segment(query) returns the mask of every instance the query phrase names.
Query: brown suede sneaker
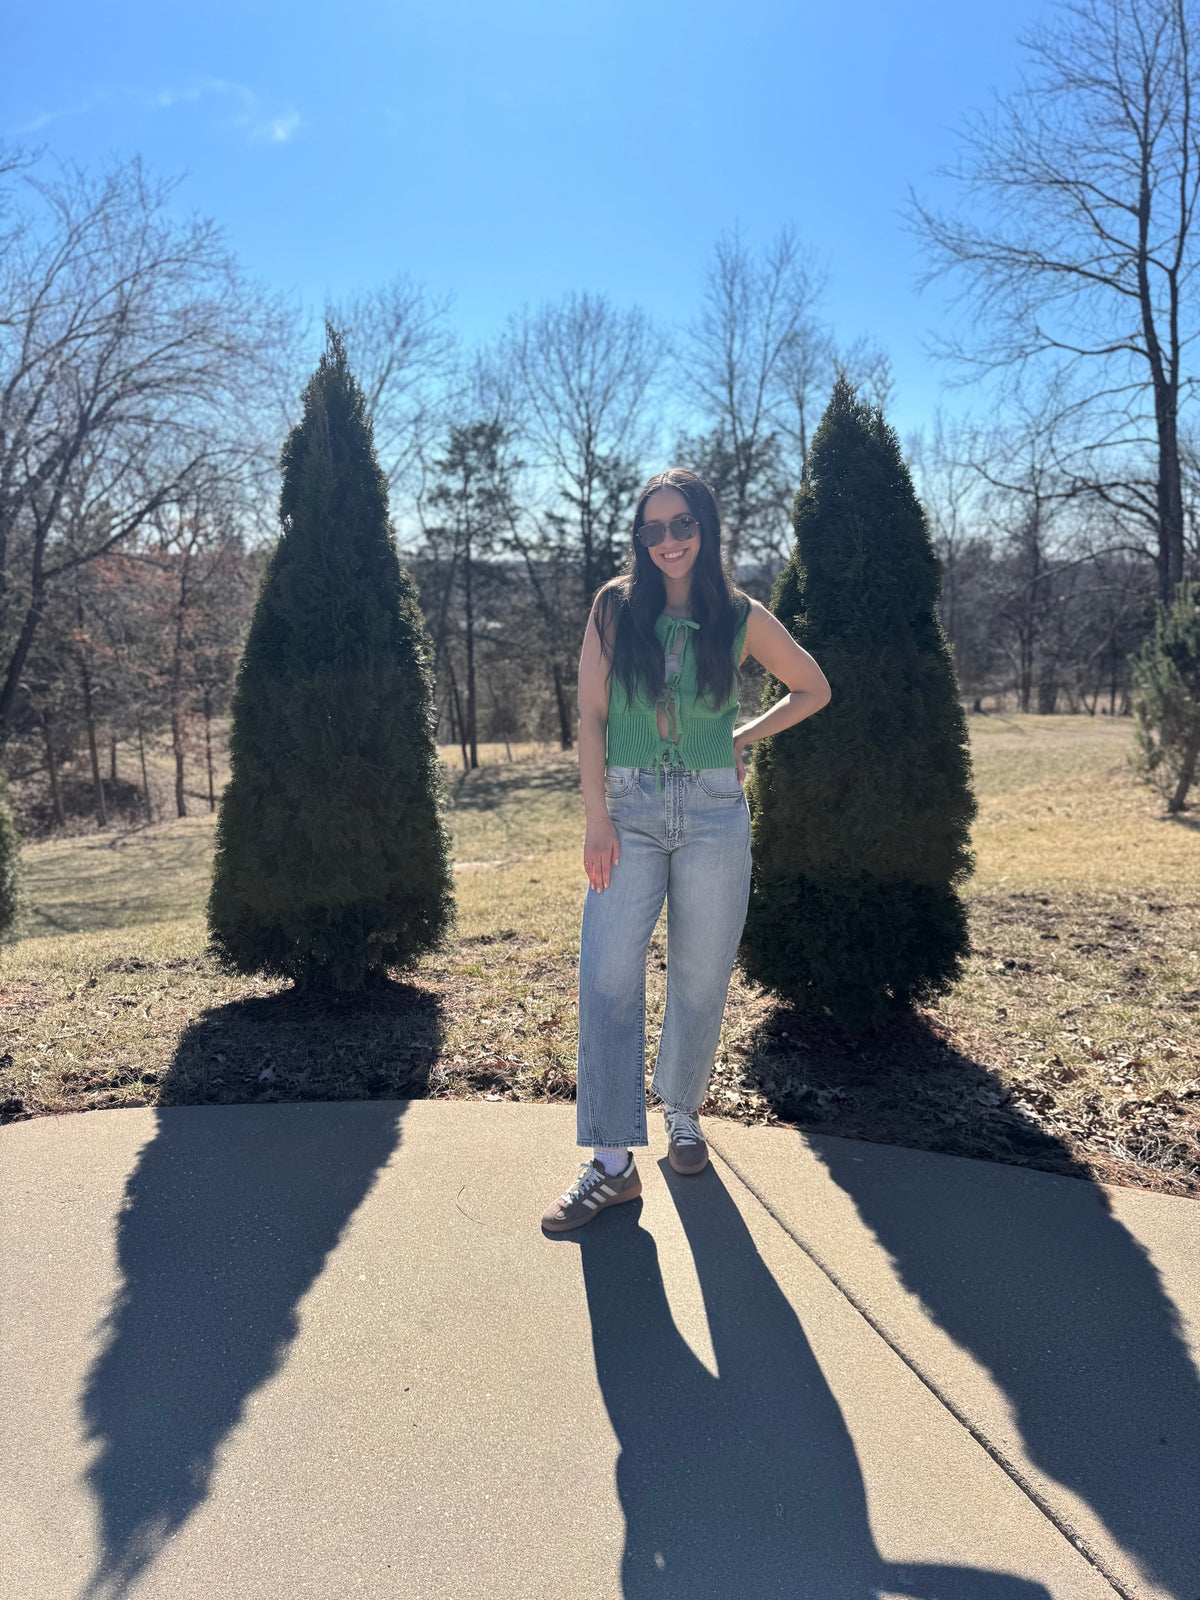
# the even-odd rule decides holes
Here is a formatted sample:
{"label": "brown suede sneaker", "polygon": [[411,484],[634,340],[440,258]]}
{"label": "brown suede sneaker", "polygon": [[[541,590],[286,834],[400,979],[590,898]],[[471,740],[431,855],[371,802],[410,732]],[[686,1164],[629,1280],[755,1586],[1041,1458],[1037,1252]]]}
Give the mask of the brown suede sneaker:
{"label": "brown suede sneaker", "polygon": [[677,1174],[689,1175],[700,1172],[708,1163],[707,1145],[702,1135],[697,1117],[687,1111],[667,1109],[663,1114],[669,1140],[668,1157],[671,1167]]}
{"label": "brown suede sneaker", "polygon": [[548,1207],[542,1218],[542,1228],[553,1232],[564,1231],[586,1224],[604,1208],[635,1199],[641,1194],[641,1182],[631,1150],[627,1166],[622,1173],[611,1177],[596,1158],[583,1163],[578,1177],[570,1189]]}

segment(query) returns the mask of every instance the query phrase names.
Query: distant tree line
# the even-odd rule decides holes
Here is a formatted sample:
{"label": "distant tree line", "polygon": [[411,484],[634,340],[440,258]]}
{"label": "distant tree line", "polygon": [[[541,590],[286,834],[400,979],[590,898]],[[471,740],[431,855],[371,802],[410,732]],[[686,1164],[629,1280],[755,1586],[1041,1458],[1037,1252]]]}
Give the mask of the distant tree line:
{"label": "distant tree line", "polygon": [[[1193,407],[1195,202],[1200,181],[1193,9],[1179,0],[1065,0],[1026,41],[1028,82],[963,131],[959,205],[939,212],[913,196],[910,218],[934,278],[957,283],[964,314],[937,347],[951,377],[972,384],[973,413],[933,420],[903,444],[942,568],[939,612],[967,709],[1129,714],[1136,654],[1183,579],[1200,575],[1200,439]],[[198,789],[215,806],[213,748],[277,526],[278,456],[312,364],[315,319],[247,278],[212,221],[180,217],[175,183],[154,179],[135,158],[91,172],[16,148],[0,153],[0,763],[56,828],[85,802],[103,827],[111,804],[150,807],[147,751],[170,757],[175,815]],[[406,275],[324,308],[361,386],[402,558],[415,580],[433,648],[437,734],[474,766],[480,742],[573,741],[574,675],[589,600],[625,561],[635,492],[649,472],[677,460],[713,484],[722,505],[729,563],[744,586],[765,599],[791,552],[793,498],[809,476],[811,435],[839,379],[872,405],[887,405],[894,384],[887,354],[867,336],[840,343],[823,310],[829,272],[788,226],[759,249],[733,229],[714,239],[697,315],[674,329],[586,290],[515,311],[494,339],[469,350],[455,334],[450,302]]]}
{"label": "distant tree line", "polygon": [[12,151],[0,160],[0,752],[12,778],[40,774],[51,823],[67,819],[62,772],[86,759],[96,820],[106,822],[106,778],[116,793],[118,740],[137,749],[143,790],[147,741],[168,741],[176,765],[176,808],[182,812],[184,762],[210,749],[212,723],[223,714],[252,599],[255,527],[262,485],[277,453],[278,423],[271,414],[291,336],[288,313],[247,281],[211,221],[175,218],[170,205],[175,185],[150,178],[137,158],[91,173]]}

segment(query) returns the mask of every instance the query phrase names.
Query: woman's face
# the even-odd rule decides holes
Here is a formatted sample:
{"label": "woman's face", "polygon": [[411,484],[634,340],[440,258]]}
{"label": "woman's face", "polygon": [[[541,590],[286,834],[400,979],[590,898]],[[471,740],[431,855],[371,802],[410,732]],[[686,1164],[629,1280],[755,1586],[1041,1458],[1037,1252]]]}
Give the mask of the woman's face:
{"label": "woman's face", "polygon": [[640,523],[657,522],[668,524],[674,517],[689,516],[695,523],[692,537],[679,543],[668,534],[658,545],[646,548],[649,557],[667,577],[678,579],[692,570],[700,548],[700,527],[688,502],[679,490],[671,487],[662,487],[653,491],[645,501]]}

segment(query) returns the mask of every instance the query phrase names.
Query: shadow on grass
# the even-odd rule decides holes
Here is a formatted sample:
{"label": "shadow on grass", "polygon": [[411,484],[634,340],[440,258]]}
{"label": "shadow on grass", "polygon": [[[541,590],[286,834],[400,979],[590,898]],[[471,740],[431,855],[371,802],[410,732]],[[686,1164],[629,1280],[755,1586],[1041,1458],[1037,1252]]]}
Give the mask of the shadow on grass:
{"label": "shadow on grass", "polygon": [[472,772],[460,771],[448,777],[448,785],[456,811],[492,811],[513,803],[536,801],[540,799],[577,796],[579,791],[578,763],[570,755],[561,756],[556,753],[552,758],[540,759],[528,758],[513,762],[482,767]]}
{"label": "shadow on grass", "polygon": [[284,1100],[327,1100],[422,1097],[427,1093],[429,1073],[440,1051],[444,1030],[441,1000],[434,992],[390,978],[360,999],[321,998],[287,988],[266,995],[242,997],[204,1012],[182,1033],[173,1061],[160,1086],[157,1105],[238,1104]]}
{"label": "shadow on grass", "polygon": [[962,1600],[1050,1600],[1046,1588],[1010,1574],[973,1568],[889,1563],[880,1555],[872,1533],[863,1479],[852,1439],[796,1314],[769,1271],[716,1169],[680,1181],[662,1161],[695,1261],[719,1373],[715,1378],[694,1355],[674,1325],[652,1236],[639,1226],[641,1200],[616,1208],[600,1226],[560,1237],[580,1248],[599,1384],[621,1448],[616,1480],[626,1525],[621,1594],[628,1600],[694,1600],[694,1596],[820,1596],[822,1600],[866,1600],[881,1593]]}
{"label": "shadow on grass", "polygon": [[31,856],[26,875],[29,905],[21,925],[22,937],[33,938],[75,933],[94,933],[180,919],[195,914],[195,893],[201,892],[212,849],[211,828],[169,832],[160,825],[142,824],[47,841],[56,849]]}
{"label": "shadow on grass", "polygon": [[[155,1135],[144,1147],[127,1185],[116,1241],[122,1283],[104,1328],[105,1344],[90,1373],[81,1409],[97,1453],[86,1477],[98,1504],[103,1555],[80,1594],[94,1600],[126,1596],[166,1543],[205,1499],[219,1448],[243,1415],[249,1398],[284,1362],[298,1326],[297,1307],[400,1141],[405,1101],[370,1102],[363,1085],[343,1070],[339,1099],[291,1105],[248,1104],[182,1109],[198,1099],[197,1061],[240,1035],[269,1045],[284,1079],[287,1053],[306,1017],[311,1031],[316,1005],[289,992],[222,1008],[190,1028],[164,1086]],[[397,984],[357,1005],[341,1007],[336,1031],[341,1040],[406,1018],[425,1048],[438,1046],[440,1019],[437,1001]],[[409,1061],[406,1080],[419,1092],[418,1074]]]}
{"label": "shadow on grass", "polygon": [[871,1033],[855,1039],[780,1004],[761,1019],[745,1072],[776,1116],[810,1131],[980,1158],[1085,1178],[1093,1176],[1092,1168],[1077,1156],[1068,1140],[1051,1134],[1017,1099],[999,1074],[943,1041],[924,1018],[908,1011]]}

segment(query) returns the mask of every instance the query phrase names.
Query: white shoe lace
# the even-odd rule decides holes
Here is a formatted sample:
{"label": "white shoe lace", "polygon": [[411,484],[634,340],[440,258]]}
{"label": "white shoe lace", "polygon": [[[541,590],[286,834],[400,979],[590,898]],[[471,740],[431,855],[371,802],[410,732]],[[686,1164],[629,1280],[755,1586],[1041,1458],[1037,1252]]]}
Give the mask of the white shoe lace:
{"label": "white shoe lace", "polygon": [[604,1181],[609,1176],[595,1165],[593,1160],[582,1162],[578,1177],[569,1189],[559,1198],[563,1204],[570,1204],[575,1200],[583,1198],[591,1189]]}
{"label": "white shoe lace", "polygon": [[664,1115],[669,1138],[679,1145],[703,1143],[703,1136],[696,1115],[683,1110],[667,1110]]}

